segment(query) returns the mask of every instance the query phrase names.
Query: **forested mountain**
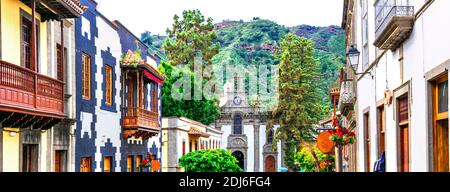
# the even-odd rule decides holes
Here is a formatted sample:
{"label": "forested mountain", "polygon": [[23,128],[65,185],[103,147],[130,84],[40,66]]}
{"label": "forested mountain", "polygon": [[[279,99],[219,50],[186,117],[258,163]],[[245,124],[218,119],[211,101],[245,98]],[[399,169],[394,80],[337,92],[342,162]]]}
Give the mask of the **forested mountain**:
{"label": "forested mountain", "polygon": [[[214,57],[212,61],[214,65],[237,64],[248,65],[252,64],[259,65],[276,65],[278,62],[273,55],[277,51],[277,47],[282,39],[286,34],[291,33],[310,39],[314,42],[315,52],[316,57],[320,63],[322,77],[321,88],[324,109],[330,107],[328,92],[338,77],[340,68],[345,64],[345,38],[344,31],[337,26],[320,27],[305,25],[301,25],[293,27],[286,27],[269,20],[255,18],[250,22],[238,21],[225,21],[215,24],[215,28],[217,32],[218,38],[217,42],[220,44],[220,52]],[[153,48],[160,49],[164,38],[163,36],[153,36],[150,40],[143,35],[143,39],[151,43]]]}

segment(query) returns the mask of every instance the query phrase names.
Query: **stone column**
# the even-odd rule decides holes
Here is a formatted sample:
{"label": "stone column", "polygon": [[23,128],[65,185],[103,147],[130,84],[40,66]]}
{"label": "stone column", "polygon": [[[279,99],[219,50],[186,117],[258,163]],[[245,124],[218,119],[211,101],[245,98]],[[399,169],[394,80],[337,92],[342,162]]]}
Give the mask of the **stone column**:
{"label": "stone column", "polygon": [[281,140],[281,148],[277,150],[281,153],[281,160],[280,158],[281,162],[281,166],[283,167],[286,167],[284,159],[285,157],[285,141],[283,140]]}
{"label": "stone column", "polygon": [[260,127],[259,123],[256,122],[256,119],[253,126],[254,126],[254,172],[259,172],[260,170],[259,171],[260,165],[259,167],[260,161],[260,140]]}

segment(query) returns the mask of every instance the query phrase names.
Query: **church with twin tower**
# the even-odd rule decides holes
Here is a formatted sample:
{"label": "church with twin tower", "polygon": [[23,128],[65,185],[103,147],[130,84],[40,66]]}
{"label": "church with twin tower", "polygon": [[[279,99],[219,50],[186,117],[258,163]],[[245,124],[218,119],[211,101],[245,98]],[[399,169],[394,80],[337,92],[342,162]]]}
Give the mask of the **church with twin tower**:
{"label": "church with twin tower", "polygon": [[244,87],[244,82],[242,77],[234,77],[235,82],[232,84],[229,82],[224,85],[224,93],[221,99],[220,106],[221,113],[216,122],[216,128],[223,131],[222,140],[222,148],[230,151],[236,157],[239,162],[239,166],[246,172],[276,172],[284,164],[283,159],[282,146],[280,141],[277,145],[277,150],[275,151],[272,143],[275,129],[279,126],[274,126],[274,129],[268,132],[266,131],[267,121],[270,117],[270,112],[264,111],[260,108],[250,105],[249,99]]}

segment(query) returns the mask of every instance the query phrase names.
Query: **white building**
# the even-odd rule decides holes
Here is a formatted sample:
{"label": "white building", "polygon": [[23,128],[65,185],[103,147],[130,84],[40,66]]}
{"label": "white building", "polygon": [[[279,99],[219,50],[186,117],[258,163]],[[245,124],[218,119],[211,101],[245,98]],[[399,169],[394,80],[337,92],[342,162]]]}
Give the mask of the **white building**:
{"label": "white building", "polygon": [[212,127],[207,126],[199,122],[182,117],[183,118],[173,117],[165,117],[162,121],[162,158],[166,161],[163,161],[162,168],[162,172],[181,172],[185,170],[179,165],[179,159],[184,155],[190,152],[206,149],[221,149],[221,137],[223,132]]}
{"label": "white building", "polygon": [[357,82],[356,91],[357,101],[355,105],[357,120],[357,134],[356,165],[357,171],[372,171],[375,162],[385,151],[386,163],[386,172],[406,172],[449,171],[448,107],[448,70],[450,63],[450,25],[440,22],[450,18],[450,1],[418,0],[344,0],[343,26],[347,32],[347,46],[355,45],[361,53],[357,70],[358,75],[352,79]]}
{"label": "white building", "polygon": [[276,172],[284,163],[281,142],[278,143],[276,152],[272,147],[273,135],[276,130],[277,126],[269,132],[266,132],[266,124],[270,114],[264,112],[257,108],[253,108],[249,105],[244,88],[243,78],[239,77],[236,77],[238,82],[233,84],[235,86],[233,90],[230,86],[225,85],[225,91],[224,98],[222,98],[221,114],[216,123],[216,127],[222,131],[222,148],[231,151],[234,156],[238,159],[240,167],[247,172]]}

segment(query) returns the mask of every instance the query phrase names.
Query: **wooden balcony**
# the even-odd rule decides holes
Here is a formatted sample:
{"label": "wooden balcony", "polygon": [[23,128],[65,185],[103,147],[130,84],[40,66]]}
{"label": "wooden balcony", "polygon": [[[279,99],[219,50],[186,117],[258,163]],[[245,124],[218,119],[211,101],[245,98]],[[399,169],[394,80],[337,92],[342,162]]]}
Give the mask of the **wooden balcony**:
{"label": "wooden balcony", "polygon": [[381,49],[386,50],[388,49],[393,50],[397,49],[410,35],[412,32],[414,25],[415,18],[414,13],[414,6],[392,6],[390,7],[381,9],[376,18],[376,39],[374,43],[375,46]]}
{"label": "wooden balcony", "polygon": [[159,114],[156,112],[152,112],[144,109],[138,108],[126,108],[128,107],[122,109],[123,115],[122,114],[123,136],[126,138],[130,138],[134,136],[136,137],[143,137],[144,140],[156,135],[160,132],[159,118]]}
{"label": "wooden balcony", "polygon": [[[36,11],[41,14],[42,20],[42,21],[53,20],[58,20],[68,18],[75,18],[80,17],[80,16],[88,7],[85,6],[81,4],[80,0],[42,0],[37,2],[40,4],[36,4]],[[19,0],[31,8],[33,0]]]}
{"label": "wooden balcony", "polygon": [[65,117],[63,105],[64,103],[64,82],[37,73],[31,70],[0,60],[0,123],[3,123],[3,127],[28,127],[33,124],[37,128],[49,128]]}

